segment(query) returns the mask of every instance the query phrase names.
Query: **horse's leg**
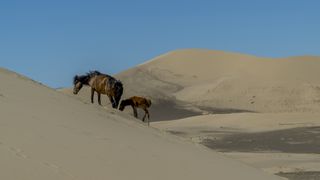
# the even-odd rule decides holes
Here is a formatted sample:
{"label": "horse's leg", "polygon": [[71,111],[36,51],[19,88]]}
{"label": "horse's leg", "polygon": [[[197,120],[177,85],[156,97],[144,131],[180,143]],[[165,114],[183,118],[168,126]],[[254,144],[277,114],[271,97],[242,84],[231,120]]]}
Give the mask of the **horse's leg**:
{"label": "horse's leg", "polygon": [[116,106],[116,102],[114,98],[112,96],[112,107],[116,109],[117,107]]}
{"label": "horse's leg", "polygon": [[112,96],[108,95],[108,96],[113,108],[115,108],[115,104],[114,100]]}
{"label": "horse's leg", "polygon": [[100,106],[101,104],[101,95],[102,94],[98,93],[98,102]]}
{"label": "horse's leg", "polygon": [[91,103],[94,103],[94,91],[95,91],[92,87],[91,89]]}

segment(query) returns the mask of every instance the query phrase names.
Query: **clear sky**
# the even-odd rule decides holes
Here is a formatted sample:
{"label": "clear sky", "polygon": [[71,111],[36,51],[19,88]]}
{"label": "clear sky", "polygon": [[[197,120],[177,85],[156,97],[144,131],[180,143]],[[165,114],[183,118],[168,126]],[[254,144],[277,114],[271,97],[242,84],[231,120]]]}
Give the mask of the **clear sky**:
{"label": "clear sky", "polygon": [[299,55],[320,55],[320,0],[314,0],[112,0],[0,0],[0,66],[10,69],[55,88],[71,86],[73,75],[96,69],[109,74],[114,74],[143,62],[168,51],[185,48],[201,48],[230,51],[269,57],[281,57]]}

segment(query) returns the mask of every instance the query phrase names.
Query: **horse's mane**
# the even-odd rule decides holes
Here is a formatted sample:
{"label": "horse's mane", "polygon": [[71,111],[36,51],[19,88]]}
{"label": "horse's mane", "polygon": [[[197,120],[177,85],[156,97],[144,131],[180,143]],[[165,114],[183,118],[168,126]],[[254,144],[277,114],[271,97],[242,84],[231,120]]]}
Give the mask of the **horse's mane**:
{"label": "horse's mane", "polygon": [[90,77],[86,75],[80,75],[82,76],[75,75],[77,76],[74,76],[73,82],[74,86],[77,82],[80,82],[84,84],[88,84],[88,82],[90,78]]}
{"label": "horse's mane", "polygon": [[78,79],[78,75],[75,75],[73,79],[73,84],[75,85]]}
{"label": "horse's mane", "polygon": [[74,86],[77,82],[80,82],[84,84],[88,84],[89,79],[94,76],[99,75],[103,75],[102,73],[96,70],[94,71],[90,71],[84,75],[78,76],[79,75],[74,76],[73,81]]}
{"label": "horse's mane", "polygon": [[92,77],[98,75],[107,75],[105,74],[104,74],[96,70],[92,71],[89,71],[86,75],[90,77]]}
{"label": "horse's mane", "polygon": [[102,73],[96,70],[92,71],[90,71],[84,75],[78,76],[79,75],[74,76],[73,81],[74,85],[75,84],[78,82],[82,82],[84,84],[88,84],[88,82],[92,77],[100,75],[105,76],[109,79],[109,82],[111,86],[120,88],[121,90],[123,87],[123,85],[121,81],[117,80],[113,77],[109,75],[105,74]]}

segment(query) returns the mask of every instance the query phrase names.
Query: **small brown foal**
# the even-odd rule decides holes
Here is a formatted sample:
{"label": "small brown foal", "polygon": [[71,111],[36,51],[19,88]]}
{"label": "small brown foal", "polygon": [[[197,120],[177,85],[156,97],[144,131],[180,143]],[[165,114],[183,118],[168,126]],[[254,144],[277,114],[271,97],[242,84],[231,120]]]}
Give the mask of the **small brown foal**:
{"label": "small brown foal", "polygon": [[149,125],[150,115],[148,109],[151,105],[151,100],[143,97],[134,96],[127,99],[121,101],[119,109],[121,111],[123,111],[126,106],[131,105],[131,106],[133,109],[134,117],[138,118],[137,109],[138,108],[140,108],[144,110],[145,112],[145,114],[142,120],[145,121],[146,116],[148,116],[148,123]]}

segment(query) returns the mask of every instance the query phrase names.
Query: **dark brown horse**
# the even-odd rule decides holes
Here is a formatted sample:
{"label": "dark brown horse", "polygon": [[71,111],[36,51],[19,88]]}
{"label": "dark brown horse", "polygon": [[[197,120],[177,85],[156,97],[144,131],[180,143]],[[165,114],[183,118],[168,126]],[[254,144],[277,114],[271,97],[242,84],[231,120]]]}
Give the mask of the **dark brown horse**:
{"label": "dark brown horse", "polygon": [[138,118],[137,109],[138,108],[140,108],[144,110],[145,112],[145,114],[142,120],[145,121],[146,116],[148,116],[148,123],[149,125],[150,115],[148,109],[151,105],[151,100],[143,97],[134,96],[127,99],[121,101],[120,105],[119,110],[122,111],[124,110],[126,106],[130,105],[133,109],[134,115],[134,117]]}
{"label": "dark brown horse", "polygon": [[107,75],[108,74],[103,74],[98,71],[91,71],[85,75],[78,76],[78,75],[75,76],[73,81],[74,85],[73,94],[77,94],[83,86],[84,85],[90,86],[91,88],[91,102],[94,103],[94,92],[98,92],[98,102],[100,106],[101,104],[101,94],[105,94],[108,96],[113,108],[117,108],[120,100],[123,93],[123,87],[122,83],[111,76]]}

